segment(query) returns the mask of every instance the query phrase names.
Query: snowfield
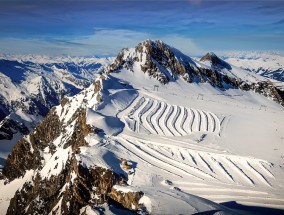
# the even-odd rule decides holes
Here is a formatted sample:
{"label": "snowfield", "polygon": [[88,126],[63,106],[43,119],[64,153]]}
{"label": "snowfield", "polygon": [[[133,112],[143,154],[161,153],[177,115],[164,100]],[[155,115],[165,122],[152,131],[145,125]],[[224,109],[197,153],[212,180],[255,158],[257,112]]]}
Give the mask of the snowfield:
{"label": "snowfield", "polygon": [[[129,101],[129,106],[117,115],[126,126],[122,132],[114,137],[110,137],[104,146],[118,157],[122,157],[136,164],[133,174],[128,181],[131,186],[138,187],[149,195],[153,195],[159,190],[169,192],[180,192],[192,194],[220,203],[235,201],[240,204],[284,209],[283,182],[283,159],[284,127],[283,123],[284,117],[283,107],[262,96],[249,92],[245,92],[238,90],[229,90],[223,93],[206,84],[188,84],[182,81],[165,85],[159,84],[155,81],[146,77],[141,77],[137,70],[132,74],[128,70],[108,75],[114,76],[124,83],[131,83],[138,79],[140,84],[134,83],[129,91],[135,90],[138,94],[133,100]],[[165,199],[155,198],[152,203],[152,214],[169,214],[170,207],[158,207],[169,203],[164,203]],[[164,180],[172,181],[171,185],[163,184]],[[195,92],[201,92],[204,98],[198,98],[199,93]],[[153,86],[158,85],[158,92]],[[99,107],[97,111],[104,112]],[[266,109],[262,108],[265,103]]]}
{"label": "snowfield", "polygon": [[184,136],[194,132],[218,133],[220,130],[220,122],[216,115],[212,113],[206,112],[200,110],[187,108],[180,106],[172,105],[154,100],[148,98],[142,97],[133,102],[135,105],[129,112],[125,119],[129,128],[138,133],[145,132],[145,133],[169,136]]}
{"label": "snowfield", "polygon": [[[232,90],[221,92],[207,84],[189,84],[181,80],[163,85],[137,71],[132,72],[125,70],[119,72],[108,74],[107,79],[102,81],[103,88],[102,95],[110,105],[99,104],[95,109],[88,109],[87,118],[89,123],[103,129],[106,135],[103,140],[96,135],[86,137],[90,147],[83,147],[80,160],[88,166],[98,165],[112,169],[116,172],[122,173],[126,172],[119,164],[119,159],[124,158],[133,164],[133,168],[128,174],[128,183],[132,188],[119,188],[125,190],[142,190],[147,198],[147,209],[153,214],[171,214],[182,213],[189,214],[208,210],[203,202],[199,209],[190,209],[191,206],[195,207],[195,195],[219,203],[225,203],[234,201],[242,205],[284,209],[283,180],[283,144],[284,116],[283,107],[264,97],[255,93]],[[111,116],[117,119],[106,123]],[[153,86],[158,85],[158,92]],[[119,133],[118,124],[122,126]],[[199,98],[201,92],[204,98]]]}
{"label": "snowfield", "polygon": [[[94,84],[72,97],[67,97],[68,101],[64,107],[60,105],[56,107],[56,114],[66,127],[65,132],[52,142],[57,151],[52,155],[48,147],[42,152],[42,169],[36,170],[44,180],[60,173],[73,152],[70,146],[66,148],[63,147],[71,136],[75,128],[73,123],[67,124],[79,108],[86,108],[86,123],[99,130],[98,134],[92,133],[85,136],[88,146],[81,147],[76,157],[81,164],[87,167],[97,166],[107,168],[127,177],[127,185],[116,185],[112,188],[124,193],[141,190],[144,194],[139,202],[142,208],[140,214],[203,214],[250,214],[250,212],[230,208],[223,206],[233,202],[240,205],[284,210],[284,108],[271,99],[251,91],[244,91],[232,88],[224,89],[215,88],[208,83],[188,83],[179,77],[175,80],[170,80],[168,84],[163,84],[141,71],[140,62],[134,62],[133,71],[123,68],[111,73],[105,74],[96,79],[102,88],[98,92]],[[9,202],[13,195],[7,192],[11,188],[13,192],[22,186],[23,181],[31,181],[31,173],[27,172],[24,178],[15,180],[5,186],[2,179],[0,186],[0,213],[5,215]],[[235,68],[231,75],[246,78],[251,82],[266,79],[255,75],[246,75],[244,70]],[[101,214],[99,208],[87,206],[80,210],[81,214]],[[128,214],[106,205],[101,205],[106,214]],[[125,167],[120,161],[125,160]],[[68,188],[68,183],[61,191]],[[73,180],[77,177],[74,172]],[[202,65],[200,61],[195,65]],[[131,49],[129,55],[133,54]],[[60,209],[60,200],[58,205]]]}
{"label": "snowfield", "polygon": [[272,52],[229,52],[231,53],[226,53],[222,58],[229,63],[235,66],[242,68],[251,72],[256,73],[265,77],[270,78],[275,81],[279,85],[281,85],[281,81],[283,84],[284,78],[284,58],[283,54]]}

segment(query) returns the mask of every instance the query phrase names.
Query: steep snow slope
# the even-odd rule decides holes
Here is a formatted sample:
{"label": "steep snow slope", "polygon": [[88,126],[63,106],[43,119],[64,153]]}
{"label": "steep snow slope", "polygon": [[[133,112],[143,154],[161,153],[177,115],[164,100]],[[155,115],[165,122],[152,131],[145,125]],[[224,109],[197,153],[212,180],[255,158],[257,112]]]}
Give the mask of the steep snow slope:
{"label": "steep snow slope", "polygon": [[10,152],[14,144],[19,140],[22,135],[27,134],[37,125],[53,106],[58,105],[64,95],[73,95],[77,93],[85,87],[89,86],[92,80],[94,80],[101,67],[109,64],[111,59],[58,57],[52,58],[44,56],[8,56],[2,55],[0,58],[0,131],[0,152]]}
{"label": "steep snow slope", "polygon": [[[220,87],[216,87],[217,78],[210,78],[203,68],[209,73],[212,63],[193,61],[175,50],[171,59],[183,59],[185,68],[189,61],[192,66],[181,73],[183,66],[177,62],[167,63],[166,57],[170,52],[163,48],[164,59],[155,60],[155,56],[148,52],[150,43],[146,41],[135,49],[124,50],[115,61],[95,83],[75,96],[67,98],[63,103],[52,110],[44,121],[31,133],[19,141],[7,161],[3,173],[9,183],[0,185],[0,191],[4,190],[23,176],[28,179],[24,186],[20,180],[17,186],[22,187],[14,196],[10,194],[1,200],[1,212],[11,214],[19,212],[48,214],[52,211],[57,214],[97,213],[103,210],[113,214],[115,202],[119,202],[125,208],[144,214],[192,214],[200,212],[227,214],[249,214],[248,211],[238,211],[229,209],[217,203],[227,203],[235,200],[238,204],[271,208],[284,209],[284,194],[283,146],[284,116],[283,107],[272,99],[252,90],[243,90],[233,85],[231,81],[224,83],[231,70],[216,71],[217,76],[221,72]],[[243,80],[244,83],[256,84],[260,80],[265,80],[255,74],[251,80]],[[235,70],[231,71],[240,79],[244,71]],[[29,178],[30,170],[35,170],[33,178]],[[151,42],[151,45],[159,46],[161,42]],[[18,159],[24,153],[26,158]],[[196,82],[188,83],[190,79]],[[151,70],[145,69],[148,65]]]}

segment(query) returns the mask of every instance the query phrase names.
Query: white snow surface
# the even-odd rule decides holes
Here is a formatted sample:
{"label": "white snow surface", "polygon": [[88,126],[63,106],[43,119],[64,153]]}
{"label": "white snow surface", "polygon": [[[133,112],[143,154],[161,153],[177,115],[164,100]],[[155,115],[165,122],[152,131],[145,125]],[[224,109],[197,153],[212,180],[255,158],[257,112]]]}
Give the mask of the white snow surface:
{"label": "white snow surface", "polygon": [[[221,90],[214,88],[209,83],[195,84],[189,84],[179,78],[164,85],[144,74],[136,63],[133,72],[126,69],[105,75],[105,78],[99,78],[103,89],[95,94],[93,85],[73,97],[68,97],[69,102],[63,107],[57,106],[56,111],[62,122],[67,123],[79,108],[86,108],[87,123],[101,130],[98,134],[89,134],[85,139],[90,145],[81,148],[81,153],[77,155],[77,159],[84,165],[88,167],[100,166],[128,176],[128,186],[124,187],[116,185],[115,188],[127,192],[134,190],[143,191],[144,195],[140,201],[150,214],[191,214],[202,212],[218,210],[220,214],[233,214],[237,211],[230,210],[217,203],[235,201],[239,204],[272,208],[284,209],[284,172],[283,168],[284,146],[284,108],[268,98],[253,92],[235,89]],[[66,129],[66,133],[55,140],[54,144],[57,148],[57,152],[52,155],[47,150],[43,152],[45,158],[41,172],[43,177],[49,177],[58,173],[72,152],[70,148],[63,149],[64,144],[72,133],[75,124],[70,123]],[[120,164],[120,158],[126,159],[132,166],[132,171],[129,175]],[[94,214],[99,214],[99,209],[89,207],[81,208],[81,213]],[[108,206],[103,206],[107,214],[113,214]],[[99,93],[103,101],[99,104],[96,99]],[[0,210],[5,212],[5,207],[1,206]],[[154,85],[158,85],[158,91],[154,89]],[[166,179],[172,183],[165,183]],[[203,98],[198,97],[202,94]]]}
{"label": "white snow surface", "polygon": [[[148,198],[145,204],[153,214],[160,214],[193,213],[207,210],[203,199],[199,199],[191,194],[205,198],[218,203],[234,201],[240,204],[284,209],[283,182],[283,150],[284,112],[282,107],[271,100],[253,92],[247,92],[236,89],[221,91],[208,84],[189,84],[180,79],[167,85],[163,85],[148,77],[139,70],[129,71],[125,69],[119,72],[108,74],[107,79],[102,81],[103,89],[102,94],[103,102],[93,109],[89,109],[87,115],[88,122],[105,130],[106,137],[102,139],[96,135],[88,136],[89,147],[83,147],[82,154],[77,157],[88,166],[96,165],[106,167],[123,174],[125,171],[121,168],[119,159],[124,158],[134,164],[134,173],[128,176],[128,184],[133,188],[143,191]],[[118,96],[123,102],[113,102],[113,93],[123,92],[133,96]],[[118,133],[108,132],[114,129],[120,120],[122,131]],[[114,117],[114,125],[109,125],[101,120],[110,117]],[[160,183],[166,180],[170,180],[173,184]],[[198,98],[198,94],[204,94],[203,99]],[[213,208],[218,207],[211,203],[207,203]],[[154,85],[158,85],[158,91],[154,90]]]}
{"label": "white snow surface", "polygon": [[225,61],[237,67],[245,69],[268,78],[271,78],[275,85],[281,87],[279,88],[283,89],[284,73],[283,69],[284,67],[284,55],[279,53],[273,52],[228,52],[230,53],[225,53],[222,57]]}
{"label": "white snow surface", "polygon": [[34,171],[32,170],[30,170],[26,172],[26,173],[23,178],[16,179],[9,183],[5,185],[4,182],[4,180],[0,180],[0,214],[6,214],[6,212],[9,206],[10,200],[14,197],[15,193],[18,189],[21,189],[24,183],[28,182],[32,183],[32,176],[34,175]]}
{"label": "white snow surface", "polygon": [[[52,57],[36,55],[8,55],[0,54],[0,118],[4,114],[4,119],[0,123],[0,128],[5,120],[10,119],[17,123],[21,123],[31,131],[35,126],[39,124],[49,109],[60,102],[64,95],[73,95],[79,92],[86,87],[90,85],[92,81],[96,78],[101,69],[112,62],[113,58],[81,57]],[[1,141],[0,148],[0,152],[5,153],[9,153],[14,145],[23,135],[20,131],[15,131],[11,140],[6,139]]]}

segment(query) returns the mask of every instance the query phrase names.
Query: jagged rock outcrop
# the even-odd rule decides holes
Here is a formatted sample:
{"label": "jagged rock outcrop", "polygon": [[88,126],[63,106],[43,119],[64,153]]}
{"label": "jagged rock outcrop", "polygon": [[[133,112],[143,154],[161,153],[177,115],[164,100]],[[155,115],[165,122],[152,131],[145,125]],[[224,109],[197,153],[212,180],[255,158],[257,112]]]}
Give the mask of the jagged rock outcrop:
{"label": "jagged rock outcrop", "polygon": [[200,60],[202,62],[207,61],[211,62],[211,65],[218,69],[221,69],[226,68],[227,70],[231,70],[232,68],[229,64],[218,57],[212,52],[210,52],[203,56]]}
{"label": "jagged rock outcrop", "polygon": [[112,189],[109,195],[112,199],[118,202],[124,206],[126,208],[134,210],[138,210],[139,208],[139,201],[142,196],[143,196],[143,192],[131,192],[131,191],[126,193],[115,189],[116,188],[112,188]]}
{"label": "jagged rock outcrop", "polygon": [[[95,78],[95,74],[99,72],[102,66],[110,63],[109,59],[57,57],[52,58],[45,56],[2,56],[1,54],[0,59],[0,139],[5,141],[5,146],[2,145],[1,149],[9,152],[14,144],[18,141],[20,137],[31,132],[48,113],[53,106],[58,105],[64,96],[72,96],[78,93],[84,88],[88,87]],[[7,126],[7,120],[11,121]],[[12,130],[6,127],[14,128]]]}
{"label": "jagged rock outcrop", "polygon": [[[170,47],[161,41],[155,41],[147,40],[137,45],[134,50],[124,49],[119,53],[114,63],[108,67],[108,72],[110,72],[123,68],[129,69],[133,72],[133,64],[138,61],[140,65],[140,69],[151,77],[155,78],[159,81],[164,84],[168,83],[170,80],[174,80],[177,78],[176,75],[182,76],[187,82],[193,82],[191,74],[195,72],[196,68],[190,58],[184,55],[177,50],[174,50],[176,52],[180,55],[178,59],[173,51],[173,48]],[[168,69],[172,72],[168,72],[167,68]]]}
{"label": "jagged rock outcrop", "polygon": [[41,164],[41,153],[45,147],[49,146],[52,151],[53,146],[49,143],[52,141],[60,134],[62,125],[57,114],[56,113],[55,109],[51,109],[51,110],[47,116],[39,126],[27,137],[20,139],[13,149],[12,153],[8,157],[5,165],[3,169],[3,173],[10,181],[14,179],[22,176],[25,174],[26,170],[35,169],[39,168]]}
{"label": "jagged rock outcrop", "polygon": [[[248,82],[237,77],[231,77],[227,75],[223,76],[223,81],[227,84],[229,84],[234,87],[246,91],[252,90],[253,91],[260,94],[273,99],[276,102],[284,106],[284,98],[282,94],[281,95],[281,91],[276,88],[271,81],[267,80],[263,81],[264,80],[259,80],[255,82]],[[208,53],[199,60],[202,62],[206,62],[206,61],[210,63],[212,70],[214,70],[217,74],[221,74],[224,69],[228,71],[230,71],[233,69],[231,65],[221,59],[211,52],[212,53]]]}
{"label": "jagged rock outcrop", "polygon": [[[30,182],[25,183],[21,191],[17,191],[10,203],[7,214],[49,214],[49,212],[63,214],[79,214],[80,209],[88,205],[100,205],[106,203],[111,199],[121,204],[126,208],[133,210],[138,210],[138,201],[141,197],[140,193],[126,193],[128,194],[118,193],[114,196],[112,187],[125,179],[110,170],[99,167],[89,169],[77,163],[78,161],[74,158],[68,162],[62,173],[57,176],[53,176],[49,179],[43,179],[37,174],[32,183]],[[135,204],[135,208],[131,207]]]}
{"label": "jagged rock outcrop", "polygon": [[96,80],[92,86],[74,98],[66,98],[62,101],[60,106],[53,108],[42,122],[31,134],[24,137],[16,144],[3,169],[3,175],[6,179],[6,183],[25,175],[26,171],[30,170],[34,171],[33,179],[25,183],[21,189],[16,192],[10,203],[7,214],[80,214],[80,209],[88,205],[92,207],[106,203],[110,201],[119,203],[129,210],[138,210],[138,202],[142,195],[142,192],[133,192],[125,194],[119,192],[114,194],[113,186],[119,184],[125,184],[126,179],[124,175],[119,174],[110,169],[102,167],[96,165],[89,167],[82,163],[79,157],[81,147],[89,145],[85,138],[89,134],[95,135],[100,131],[87,123],[86,114],[87,107],[86,106],[90,99],[99,102],[97,98],[102,88],[102,84],[100,80]]}
{"label": "jagged rock outcrop", "polygon": [[20,132],[25,135],[29,134],[30,131],[29,130],[23,123],[19,122],[16,121],[10,118],[6,118],[1,122],[0,133],[0,140],[10,140],[12,139],[14,134],[18,132]]}

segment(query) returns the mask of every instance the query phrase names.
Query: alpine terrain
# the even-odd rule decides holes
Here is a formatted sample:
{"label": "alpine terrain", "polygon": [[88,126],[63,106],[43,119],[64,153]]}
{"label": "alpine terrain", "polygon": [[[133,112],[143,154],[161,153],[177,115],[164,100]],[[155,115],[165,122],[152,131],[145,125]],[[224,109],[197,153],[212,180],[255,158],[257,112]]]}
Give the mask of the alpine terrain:
{"label": "alpine terrain", "polygon": [[[24,129],[22,138],[17,142],[7,160],[0,176],[0,214],[174,214],[258,214],[257,208],[262,208],[263,213],[282,214],[284,209],[284,172],[283,165],[284,153],[284,99],[283,92],[269,79],[256,73],[250,72],[220,58],[213,53],[208,53],[198,60],[189,57],[161,41],[146,40],[138,44],[135,48],[123,49],[111,64],[100,67],[100,73],[90,85],[86,87],[96,71],[97,62],[84,65],[73,63],[38,63],[10,61],[14,70],[8,74],[1,67],[1,87],[8,85],[7,91],[1,90],[1,95],[8,91],[12,92],[10,100],[1,100],[2,118],[14,120],[13,116],[23,118],[35,110],[41,116],[48,115],[29,133],[30,129]],[[21,76],[22,67],[33,68],[29,75]],[[6,127],[16,131],[20,126],[12,123]],[[50,75],[40,76],[42,69],[50,71]],[[21,80],[12,81],[11,73]],[[23,98],[21,103],[11,102]],[[45,103],[47,97],[53,97]],[[70,64],[74,70],[67,68]],[[60,100],[60,104],[52,108]],[[26,93],[33,96],[25,97]],[[75,95],[80,89],[84,89]]]}
{"label": "alpine terrain", "polygon": [[[27,135],[48,113],[51,107],[58,105],[64,96],[71,96],[76,94],[84,88],[89,86],[96,76],[102,66],[109,64],[112,59],[88,58],[83,58],[57,57],[53,58],[45,56],[28,55],[24,56],[18,55],[1,55],[0,58],[0,144],[0,159],[6,158],[14,145],[23,135]],[[3,164],[0,160],[0,165]]]}
{"label": "alpine terrain", "polygon": [[280,87],[278,88],[284,89],[283,80],[284,82],[284,56],[278,53],[274,52],[232,52],[228,53],[225,53],[227,54],[221,58],[223,59],[230,63],[234,65],[242,68],[246,70],[263,76],[268,78],[272,81],[274,82],[275,86]]}

